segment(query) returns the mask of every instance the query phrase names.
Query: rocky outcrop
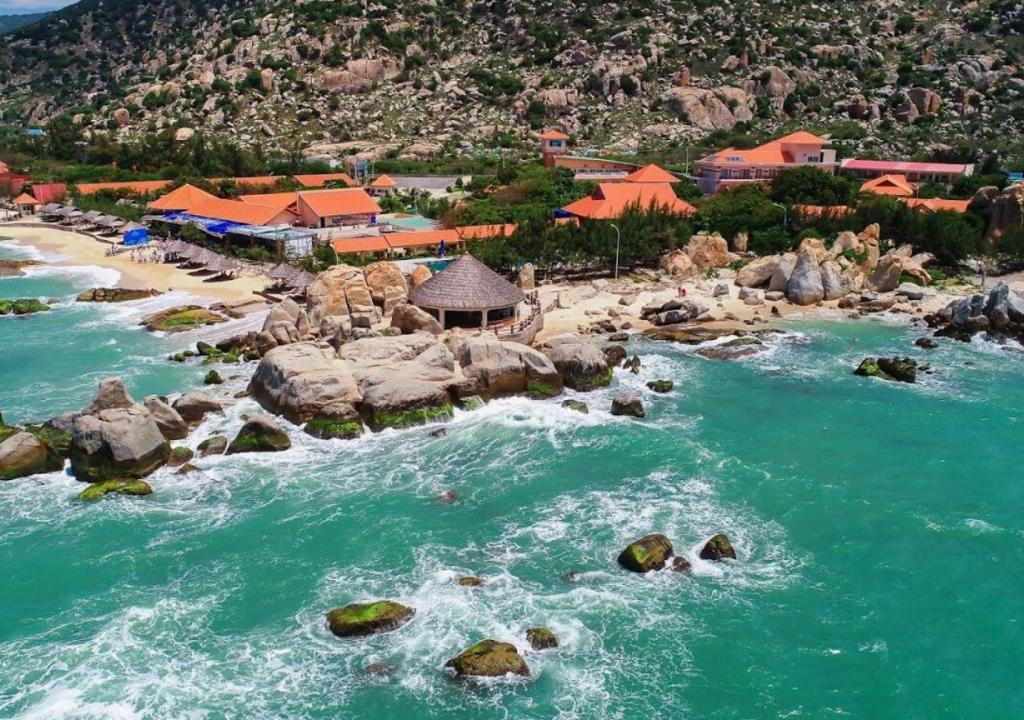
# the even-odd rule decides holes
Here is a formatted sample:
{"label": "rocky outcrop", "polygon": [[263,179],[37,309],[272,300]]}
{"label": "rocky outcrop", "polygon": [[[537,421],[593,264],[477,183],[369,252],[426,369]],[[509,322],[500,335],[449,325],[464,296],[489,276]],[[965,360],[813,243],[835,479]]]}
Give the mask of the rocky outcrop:
{"label": "rocky outcrop", "polygon": [[453,413],[451,396],[443,386],[434,382],[413,379],[403,380],[398,379],[374,385],[364,391],[360,409],[360,413],[368,426],[375,431],[391,428],[401,428],[449,418]]}
{"label": "rocky outcrop", "polygon": [[545,353],[554,365],[565,386],[578,391],[586,391],[606,386],[612,381],[612,370],[607,363],[603,352],[595,344],[580,342],[567,342],[556,345]]}
{"label": "rocky outcrop", "polygon": [[475,644],[447,662],[444,667],[452,669],[456,676],[461,678],[484,677],[501,677],[507,675],[530,676],[530,670],[524,659],[520,655],[513,644],[486,639]]}
{"label": "rocky outcrop", "polygon": [[657,533],[648,535],[629,544],[618,556],[618,563],[627,570],[639,573],[644,573],[654,570],[660,570],[664,568],[667,561],[673,554],[673,547],[671,542],[665,535]]}
{"label": "rocky outcrop", "polygon": [[397,265],[390,261],[378,261],[363,267],[364,280],[369,290],[374,304],[380,306],[385,314],[389,313],[396,304],[406,302],[408,295],[408,285],[406,279]]}
{"label": "rocky outcrop", "polygon": [[874,377],[886,380],[909,383],[915,383],[918,367],[917,362],[910,358],[892,357],[894,358],[865,358],[855,370],[854,374],[859,376]]}
{"label": "rocky outcrop", "polygon": [[373,298],[362,271],[358,268],[345,265],[336,265],[319,274],[316,281],[307,289],[307,308],[313,316],[348,316],[362,314],[375,315]]}
{"label": "rocky outcrop", "polygon": [[924,317],[929,326],[938,329],[935,335],[967,341],[977,333],[985,332],[995,337],[1006,337],[1024,341],[1024,298],[1014,292],[1005,283],[1001,282],[986,295],[979,294],[953,301],[938,313]]}
{"label": "rocky outcrop", "polygon": [[144,478],[168,461],[170,447],[151,413],[144,406],[134,405],[127,408],[104,409],[95,414],[85,414],[75,417],[72,428],[72,441],[69,451],[72,472],[78,480],[90,482]]}
{"label": "rocky outcrop", "polygon": [[734,281],[737,286],[744,287],[761,287],[770,281],[781,261],[781,255],[772,255],[755,259],[739,270]]}
{"label": "rocky outcrop", "polygon": [[560,375],[551,360],[543,354],[527,346],[516,343],[501,342],[492,336],[482,336],[468,339],[458,351],[457,356],[463,375],[474,383],[480,395],[486,399],[510,395],[525,394],[537,397],[552,397],[561,393],[563,385]]}
{"label": "rocky outcrop", "polygon": [[641,419],[645,417],[645,410],[641,401],[635,394],[628,392],[624,392],[614,396],[611,408],[611,414],[617,416],[624,416],[637,418]]}
{"label": "rocky outcrop", "polygon": [[397,328],[404,334],[423,332],[439,335],[444,331],[438,320],[417,306],[407,303],[396,305],[392,312],[391,326]]}
{"label": "rocky outcrop", "polygon": [[179,440],[188,437],[189,425],[179,413],[162,399],[154,395],[145,397],[144,405],[150,413],[164,437],[168,440]]}
{"label": "rocky outcrop", "polygon": [[242,453],[265,452],[278,452],[288,450],[291,446],[291,441],[287,434],[272,418],[264,415],[259,415],[248,420],[242,427],[227,448],[227,455]]}
{"label": "rocky outcrop", "polygon": [[699,553],[699,557],[704,560],[719,561],[725,559],[737,559],[736,553],[729,539],[725,534],[720,533],[715,535],[707,541]]}
{"label": "rocky outcrop", "polygon": [[48,445],[32,433],[21,431],[12,435],[0,443],[0,481],[16,479],[36,474],[59,471],[63,468],[63,459]]}
{"label": "rocky outcrop", "polygon": [[689,255],[685,249],[676,249],[667,252],[660,256],[658,263],[659,270],[668,275],[681,279],[685,279],[691,276],[695,271],[695,266]]}
{"label": "rocky outcrop", "polygon": [[98,391],[91,402],[81,413],[87,415],[96,414],[103,410],[119,408],[128,408],[136,405],[135,401],[131,398],[120,377],[108,377],[100,381]]}
{"label": "rocky outcrop", "polygon": [[709,234],[705,233],[698,233],[691,237],[685,248],[686,252],[696,269],[701,271],[713,268],[727,267],[732,261],[729,251],[727,241],[718,233]]}
{"label": "rocky outcrop", "polygon": [[392,631],[407,623],[416,614],[414,609],[391,600],[381,600],[369,603],[354,603],[329,611],[326,617],[331,632],[338,637],[360,637]]}
{"label": "rocky outcrop", "polygon": [[121,288],[107,288],[97,287],[85,291],[78,295],[77,301],[82,302],[91,302],[116,303],[139,300],[157,296],[161,294],[158,290],[137,290]]}
{"label": "rocky outcrop", "polygon": [[172,407],[187,424],[192,425],[200,423],[208,413],[221,413],[223,409],[221,404],[211,396],[204,392],[195,391],[186,393],[173,402]]}
{"label": "rocky outcrop", "polygon": [[150,315],[143,319],[140,324],[152,332],[164,332],[175,333],[189,331],[228,321],[226,317],[201,306],[190,305],[172,308]]}
{"label": "rocky outcrop", "polygon": [[283,415],[296,424],[306,422],[323,409],[337,403],[357,405],[362,397],[348,364],[334,357],[334,352],[311,343],[299,343],[275,348],[263,356],[249,384],[249,391],[252,397],[270,412]]}
{"label": "rocky outcrop", "polygon": [[336,403],[325,407],[316,413],[304,427],[304,431],[308,434],[319,439],[351,439],[362,434],[364,428],[362,420],[357,410],[349,403]]}
{"label": "rocky outcrop", "polygon": [[798,305],[811,305],[824,300],[824,289],[818,260],[813,251],[809,249],[804,249],[799,253],[797,262],[787,284],[786,294],[790,301]]}
{"label": "rocky outcrop", "polygon": [[663,303],[645,306],[641,310],[641,319],[651,319],[654,324],[659,326],[670,325],[688,322],[705,314],[709,310],[703,302],[693,299],[673,298]]}

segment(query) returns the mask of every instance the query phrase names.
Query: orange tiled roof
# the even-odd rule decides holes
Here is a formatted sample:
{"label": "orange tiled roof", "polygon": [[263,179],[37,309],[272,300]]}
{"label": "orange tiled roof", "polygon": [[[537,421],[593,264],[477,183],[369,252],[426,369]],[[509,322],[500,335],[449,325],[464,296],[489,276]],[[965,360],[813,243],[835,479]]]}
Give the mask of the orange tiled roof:
{"label": "orange tiled roof", "polygon": [[332,241],[332,246],[339,254],[354,253],[381,252],[386,252],[390,247],[387,241],[384,237],[377,236],[373,237],[363,237],[336,239]]}
{"label": "orange tiled roof", "polygon": [[371,184],[370,187],[379,189],[384,188],[392,188],[397,185],[396,181],[388,175],[384,174],[375,179]]}
{"label": "orange tiled roof", "polygon": [[26,193],[22,193],[17,197],[13,200],[13,204],[18,205],[40,205],[39,201],[36,200],[33,196]]}
{"label": "orange tiled roof", "polygon": [[888,174],[869,180],[862,185],[860,191],[865,192],[896,197],[912,197],[915,193],[915,187],[910,183],[905,175]]}
{"label": "orange tiled roof", "polygon": [[32,183],[31,194],[42,204],[46,204],[63,200],[66,197],[67,191],[66,185],[62,183],[48,183],[38,184]]}
{"label": "orange tiled roof", "polygon": [[468,240],[483,239],[501,236],[510,236],[517,230],[517,224],[508,224],[477,225],[456,227],[455,230],[463,240]]}
{"label": "orange tiled roof", "polygon": [[560,131],[552,129],[544,132],[540,135],[540,139],[545,140],[569,140],[569,136],[566,134]]}
{"label": "orange tiled roof", "polygon": [[626,176],[625,181],[635,183],[674,183],[678,181],[676,177],[656,164],[650,164]]}
{"label": "orange tiled roof", "polygon": [[728,164],[755,164],[776,165],[793,163],[793,156],[784,148],[789,145],[813,145],[824,146],[828,145],[828,141],[805,131],[798,131],[748,150],[742,150],[734,148],[728,148],[707,157],[701,162]]}
{"label": "orange tiled roof", "polygon": [[317,217],[325,217],[355,215],[375,215],[381,212],[379,205],[361,188],[300,192],[298,195],[300,202],[305,204]]}
{"label": "orange tiled roof", "polygon": [[267,225],[283,212],[277,208],[253,204],[237,200],[231,200],[213,197],[188,208],[188,212],[193,215],[208,218],[251,225]]}
{"label": "orange tiled roof", "polygon": [[928,198],[902,198],[902,201],[906,203],[911,208],[933,212],[940,211],[950,211],[958,213],[962,213],[966,212],[971,202],[970,200],[959,200]]}
{"label": "orange tiled roof", "polygon": [[190,184],[185,184],[152,201],[148,205],[149,209],[167,212],[178,211],[188,211],[195,205],[216,197]]}
{"label": "orange tiled roof", "polygon": [[600,183],[593,195],[569,204],[562,209],[569,214],[590,219],[612,219],[622,217],[632,206],[645,210],[654,207],[665,207],[670,214],[683,215],[692,215],[697,211],[692,205],[678,198],[669,183]]}
{"label": "orange tiled roof", "polygon": [[252,204],[275,208],[280,212],[293,207],[297,202],[298,193],[293,191],[291,192],[284,192],[240,195],[239,199],[244,202]]}
{"label": "orange tiled roof", "polygon": [[339,173],[313,174],[299,175],[292,176],[298,183],[308,188],[322,188],[329,182],[342,182],[351,187],[356,185],[355,181],[346,173],[341,172]]}
{"label": "orange tiled roof", "polygon": [[433,230],[431,231],[403,232],[391,233],[386,236],[387,243],[392,249],[413,247],[438,246],[443,240],[448,246],[459,244],[462,240],[456,230]]}
{"label": "orange tiled roof", "polygon": [[122,190],[137,194],[149,194],[165,189],[174,183],[169,180],[155,180],[151,181],[129,181],[117,182],[83,183],[76,186],[80,195],[89,195],[106,190]]}

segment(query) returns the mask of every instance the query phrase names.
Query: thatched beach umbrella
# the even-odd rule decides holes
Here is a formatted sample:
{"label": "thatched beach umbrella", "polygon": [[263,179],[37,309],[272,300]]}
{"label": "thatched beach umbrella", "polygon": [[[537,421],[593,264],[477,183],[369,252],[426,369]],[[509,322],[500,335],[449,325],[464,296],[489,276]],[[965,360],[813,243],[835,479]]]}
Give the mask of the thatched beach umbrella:
{"label": "thatched beach umbrella", "polygon": [[302,291],[309,287],[318,278],[315,274],[305,271],[300,271],[287,280],[287,284],[292,288],[298,291]]}
{"label": "thatched beach umbrella", "polygon": [[281,281],[286,281],[300,271],[298,269],[288,264],[282,263],[271,269],[266,275],[271,279]]}
{"label": "thatched beach umbrella", "polygon": [[238,263],[225,257],[216,254],[215,257],[205,265],[206,269],[218,273],[227,273],[236,271],[241,267]]}

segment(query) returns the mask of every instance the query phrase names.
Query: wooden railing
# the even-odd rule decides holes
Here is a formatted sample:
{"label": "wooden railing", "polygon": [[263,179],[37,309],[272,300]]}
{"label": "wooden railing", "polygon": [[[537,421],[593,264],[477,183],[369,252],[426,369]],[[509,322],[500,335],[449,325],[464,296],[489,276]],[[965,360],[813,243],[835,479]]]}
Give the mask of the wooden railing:
{"label": "wooden railing", "polygon": [[532,291],[526,295],[526,302],[530,309],[530,313],[526,319],[507,325],[492,328],[497,335],[515,335],[520,334],[529,329],[537,320],[543,316],[543,310],[537,291]]}

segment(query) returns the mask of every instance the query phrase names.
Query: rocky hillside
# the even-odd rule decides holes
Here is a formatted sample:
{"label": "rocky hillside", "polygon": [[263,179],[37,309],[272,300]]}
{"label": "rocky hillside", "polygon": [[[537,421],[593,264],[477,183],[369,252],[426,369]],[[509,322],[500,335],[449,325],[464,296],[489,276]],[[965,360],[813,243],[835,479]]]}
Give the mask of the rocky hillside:
{"label": "rocky hillside", "polygon": [[531,128],[557,124],[575,135],[579,146],[612,146],[623,152],[687,143],[716,130],[773,132],[783,126],[804,125],[849,141],[855,150],[941,154],[942,145],[972,140],[994,147],[1017,141],[1024,127],[1023,4],[1018,0],[864,0],[855,4],[844,0],[634,0],[630,2],[457,0],[309,0],[300,3],[253,0],[85,0],[15,34],[0,52],[0,109],[7,124],[18,126],[68,112],[92,131],[111,131],[126,136],[171,127],[184,139],[197,129],[320,157],[334,157],[367,146],[416,158],[443,151],[467,151],[526,139]]}
{"label": "rocky hillside", "polygon": [[30,13],[28,14],[0,14],[0,36],[8,34],[19,28],[35,23],[43,19],[47,13]]}

